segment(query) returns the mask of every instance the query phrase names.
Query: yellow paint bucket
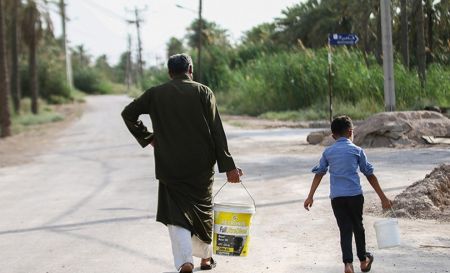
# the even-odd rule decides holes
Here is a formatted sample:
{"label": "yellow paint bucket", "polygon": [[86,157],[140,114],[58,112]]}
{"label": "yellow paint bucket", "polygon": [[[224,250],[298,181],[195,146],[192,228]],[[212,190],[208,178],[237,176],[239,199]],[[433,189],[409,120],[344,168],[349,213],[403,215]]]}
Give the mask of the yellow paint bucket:
{"label": "yellow paint bucket", "polygon": [[[230,203],[224,203],[214,202],[213,208],[214,210],[214,223],[213,246],[213,252],[218,255],[235,256],[244,257],[248,255],[250,236],[250,230],[252,217],[256,211],[254,200],[252,199],[254,204]],[[244,185],[241,182],[241,184],[250,196]],[[224,187],[222,187],[218,192]]]}

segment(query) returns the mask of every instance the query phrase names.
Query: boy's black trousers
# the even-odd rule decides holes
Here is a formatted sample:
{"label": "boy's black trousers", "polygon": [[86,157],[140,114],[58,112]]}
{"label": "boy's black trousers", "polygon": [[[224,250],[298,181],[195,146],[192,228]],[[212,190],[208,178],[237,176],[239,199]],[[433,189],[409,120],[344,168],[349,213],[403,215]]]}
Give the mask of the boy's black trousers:
{"label": "boy's black trousers", "polygon": [[366,261],[365,231],[363,225],[363,209],[364,199],[363,195],[356,195],[358,196],[340,197],[336,197],[331,200],[332,208],[338,224],[340,232],[340,240],[343,262],[346,263],[353,263],[352,242],[352,235],[354,234],[356,243],[357,255],[360,261]]}

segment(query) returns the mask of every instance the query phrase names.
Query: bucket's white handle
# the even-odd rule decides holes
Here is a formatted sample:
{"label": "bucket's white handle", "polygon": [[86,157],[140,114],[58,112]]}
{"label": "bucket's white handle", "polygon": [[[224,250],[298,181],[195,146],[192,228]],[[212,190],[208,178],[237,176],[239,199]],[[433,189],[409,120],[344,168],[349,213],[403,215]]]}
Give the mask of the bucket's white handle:
{"label": "bucket's white handle", "polygon": [[[394,210],[392,205],[390,208],[390,210],[395,218],[398,218],[396,212]],[[386,217],[386,215],[387,211],[385,211],[382,215]]]}
{"label": "bucket's white handle", "polygon": [[395,218],[398,218],[392,206],[390,208]]}
{"label": "bucket's white handle", "polygon": [[[254,199],[247,189],[242,181],[240,182],[239,182],[244,189],[247,193],[248,195],[251,199],[255,208],[255,212],[256,210],[256,203]],[[213,197],[213,202],[214,204],[214,200],[219,193],[228,183],[229,182],[225,182],[216,193]]]}

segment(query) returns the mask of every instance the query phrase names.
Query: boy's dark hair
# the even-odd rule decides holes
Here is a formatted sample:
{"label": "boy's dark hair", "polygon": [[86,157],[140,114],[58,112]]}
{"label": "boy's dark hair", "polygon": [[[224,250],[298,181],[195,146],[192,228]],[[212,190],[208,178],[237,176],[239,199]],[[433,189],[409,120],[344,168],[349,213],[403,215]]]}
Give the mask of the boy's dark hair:
{"label": "boy's dark hair", "polygon": [[168,62],[168,67],[169,73],[176,75],[180,74],[184,74],[188,72],[190,64],[192,67],[192,59],[189,55],[182,53],[184,54],[178,54],[170,56]]}
{"label": "boy's dark hair", "polygon": [[353,124],[351,118],[345,115],[341,115],[343,116],[339,116],[334,119],[331,124],[331,130],[334,135],[343,136],[348,130],[353,128]]}

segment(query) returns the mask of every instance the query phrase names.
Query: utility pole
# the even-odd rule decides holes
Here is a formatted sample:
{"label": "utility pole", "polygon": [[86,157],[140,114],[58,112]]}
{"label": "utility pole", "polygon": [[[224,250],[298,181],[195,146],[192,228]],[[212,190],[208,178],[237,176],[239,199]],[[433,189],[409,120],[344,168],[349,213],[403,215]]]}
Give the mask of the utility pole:
{"label": "utility pole", "polygon": [[126,70],[125,81],[127,86],[127,90],[128,92],[130,91],[130,87],[132,83],[132,74],[131,72],[132,68],[132,64],[131,45],[131,36],[129,33],[128,38],[128,46],[127,55],[126,66]]}
{"label": "utility pole", "polygon": [[392,33],[391,5],[391,0],[380,0],[381,18],[382,37],[383,55],[384,84],[384,88],[385,108],[386,111],[395,111],[395,90],[394,77],[393,56]]}
{"label": "utility pole", "polygon": [[138,61],[137,59],[138,65],[138,70],[140,78],[141,80],[143,76],[143,66],[144,66],[142,58],[142,53],[143,47],[142,49],[141,30],[141,24],[144,20],[140,18],[140,12],[142,12],[146,10],[146,8],[140,10],[136,7],[135,6],[134,12],[134,16],[135,16],[134,20],[127,20],[128,23],[137,25],[136,26],[137,35],[138,53]]}
{"label": "utility pole", "polygon": [[69,51],[67,38],[66,27],[66,23],[67,19],[66,14],[66,5],[64,0],[60,0],[59,3],[60,12],[61,16],[62,30],[63,47],[65,55],[66,73],[67,84],[68,84],[70,91],[72,91],[73,87],[72,67],[71,62],[70,52]]}
{"label": "utility pole", "polygon": [[197,67],[197,71],[196,75],[197,75],[198,82],[202,82],[201,63],[202,63],[201,59],[202,49],[202,35],[203,29],[202,10],[202,0],[199,0],[199,4],[198,15],[199,19],[198,26],[198,32],[199,36],[198,41],[198,47]]}
{"label": "utility pole", "polygon": [[329,101],[329,116],[330,124],[332,123],[333,119],[333,103],[332,82],[332,75],[333,77],[332,70],[332,49],[329,41],[328,44],[328,81]]}

